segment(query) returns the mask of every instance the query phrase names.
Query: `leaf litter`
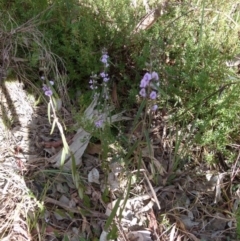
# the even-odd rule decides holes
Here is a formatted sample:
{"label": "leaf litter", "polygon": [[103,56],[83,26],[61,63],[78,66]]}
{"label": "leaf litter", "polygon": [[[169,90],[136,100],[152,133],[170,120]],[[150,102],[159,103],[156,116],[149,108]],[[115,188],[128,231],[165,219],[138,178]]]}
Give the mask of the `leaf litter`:
{"label": "leaf litter", "polygon": [[[2,240],[13,240],[21,236],[18,240],[59,240],[59,237],[75,240],[81,238],[92,240],[96,237],[104,241],[116,226],[117,230],[117,240],[183,240],[216,240],[223,241],[227,236],[232,240],[237,240],[235,235],[236,221],[235,214],[240,201],[239,188],[235,192],[231,191],[236,182],[238,175],[236,171],[234,178],[231,173],[212,170],[206,166],[200,170],[196,163],[194,168],[188,169],[188,163],[177,170],[173,172],[173,146],[167,121],[159,114],[152,119],[157,123],[162,123],[151,130],[152,143],[142,147],[141,152],[133,151],[132,160],[138,160],[141,153],[141,169],[137,169],[138,161],[132,162],[129,170],[126,165],[109,158],[108,169],[107,173],[102,169],[99,148],[85,149],[90,145],[88,140],[82,147],[78,170],[85,185],[85,200],[80,199],[76,190],[71,174],[68,170],[59,171],[53,161],[61,150],[60,146],[51,146],[50,151],[46,150],[46,145],[42,145],[43,142],[57,142],[61,139],[57,129],[50,137],[49,132],[51,128],[45,115],[45,111],[38,106],[38,118],[30,119],[35,115],[33,104],[28,98],[22,97],[21,104],[25,99],[27,108],[33,111],[21,119],[21,125],[14,123],[11,132],[6,132],[1,125],[2,140],[1,145],[0,186],[1,204],[0,232]],[[70,134],[76,149],[80,147],[76,140],[82,135],[89,135],[84,130]],[[29,229],[28,217],[35,219],[38,224]],[[11,87],[11,94],[19,93],[19,87]],[[24,168],[18,165],[18,158],[24,164]],[[35,216],[34,212],[41,210],[41,215]],[[28,136],[36,140],[29,143]],[[106,228],[106,224],[109,219],[112,223]],[[117,151],[116,147],[112,145],[113,151]],[[35,199],[28,193],[33,192]],[[132,135],[133,131],[129,131],[128,135]],[[111,216],[114,209],[115,215]],[[73,121],[69,119],[65,123]]]}

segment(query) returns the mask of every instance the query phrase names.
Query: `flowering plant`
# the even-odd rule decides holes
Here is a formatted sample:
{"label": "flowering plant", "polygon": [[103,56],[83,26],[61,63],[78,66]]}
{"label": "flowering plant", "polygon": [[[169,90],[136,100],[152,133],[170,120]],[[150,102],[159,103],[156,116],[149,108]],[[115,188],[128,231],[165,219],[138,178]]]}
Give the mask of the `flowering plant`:
{"label": "flowering plant", "polygon": [[[140,87],[141,89],[139,93],[141,97],[145,98],[148,97],[152,100],[154,101],[156,100],[158,95],[157,90],[157,86],[158,88],[160,84],[159,82],[159,78],[158,73],[154,72],[150,73],[147,72],[143,77],[140,83]],[[156,111],[158,108],[157,104],[155,102],[151,108],[151,110]]]}
{"label": "flowering plant", "polygon": [[[52,87],[50,87],[54,85],[54,81],[52,80],[50,80],[49,83],[51,86],[47,85],[48,84],[43,84],[42,90],[43,90],[45,95],[49,97],[53,95]],[[45,80],[45,77],[43,76],[41,76],[41,80]]]}
{"label": "flowering plant", "polygon": [[[89,82],[90,86],[90,90],[91,88],[94,92],[94,95],[99,94],[95,92],[97,90],[99,85],[101,85],[102,87],[102,92],[101,96],[104,101],[103,107],[103,111],[108,105],[108,103],[106,103],[109,99],[109,90],[108,85],[110,78],[108,73],[107,72],[109,65],[109,56],[106,50],[105,49],[102,51],[102,55],[100,59],[103,65],[103,69],[101,73],[98,75],[95,74],[91,76],[91,78]],[[98,128],[102,128],[104,124],[104,120],[100,117],[94,123],[95,127]],[[98,84],[98,81],[96,81],[100,78],[102,81],[102,83]],[[98,116],[101,116],[101,112],[100,115]]]}

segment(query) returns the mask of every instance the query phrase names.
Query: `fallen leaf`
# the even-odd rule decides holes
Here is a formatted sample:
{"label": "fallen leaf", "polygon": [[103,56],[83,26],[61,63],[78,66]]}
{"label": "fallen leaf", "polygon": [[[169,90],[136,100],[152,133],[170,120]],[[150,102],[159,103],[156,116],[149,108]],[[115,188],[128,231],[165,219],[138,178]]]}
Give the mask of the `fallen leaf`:
{"label": "fallen leaf", "polygon": [[221,174],[217,175],[217,180],[215,192],[215,198],[214,202],[215,204],[222,200],[221,193],[221,186],[223,182],[223,178],[225,177],[226,173],[219,173]]}
{"label": "fallen leaf", "polygon": [[56,230],[52,227],[49,225],[45,228],[45,233],[48,234],[54,234],[54,233]]}
{"label": "fallen leaf", "polygon": [[94,168],[89,172],[88,177],[88,182],[93,183],[95,183],[100,184],[99,179],[99,171],[95,168]]}
{"label": "fallen leaf", "polygon": [[69,205],[70,199],[69,199],[64,195],[62,195],[59,200],[59,202],[60,202],[66,205]]}
{"label": "fallen leaf", "polygon": [[55,209],[54,213],[53,213],[55,218],[59,221],[66,219],[69,219],[64,210],[59,209]]}
{"label": "fallen leaf", "polygon": [[175,237],[177,233],[175,232],[176,228],[176,226],[175,224],[171,230],[170,234],[169,241],[174,241],[175,239]]}
{"label": "fallen leaf", "polygon": [[103,230],[100,237],[99,241],[114,241],[112,240],[107,239],[108,232],[107,232]]}
{"label": "fallen leaf", "polygon": [[136,241],[134,240],[141,241],[152,241],[151,234],[151,232],[146,230],[138,230],[140,231],[135,231],[128,233],[127,238],[128,236],[129,241]]}
{"label": "fallen leaf", "polygon": [[186,215],[180,215],[181,222],[185,225],[185,228],[189,230],[190,229],[193,227],[198,225],[199,223],[200,222],[196,222],[192,221],[190,217]]}
{"label": "fallen leaf", "polygon": [[120,183],[115,177],[114,173],[112,172],[111,171],[108,175],[108,183],[111,191],[113,192],[119,189],[120,185]]}
{"label": "fallen leaf", "polygon": [[101,144],[99,144],[89,143],[87,148],[86,151],[87,153],[91,155],[100,154],[102,149],[102,148]]}
{"label": "fallen leaf", "polygon": [[226,218],[222,213],[216,213],[212,219],[208,223],[206,227],[207,230],[217,231],[224,230],[228,220]]}
{"label": "fallen leaf", "polygon": [[58,192],[63,193],[68,193],[69,189],[67,185],[65,183],[64,185],[61,183],[57,183],[57,184],[56,188]]}

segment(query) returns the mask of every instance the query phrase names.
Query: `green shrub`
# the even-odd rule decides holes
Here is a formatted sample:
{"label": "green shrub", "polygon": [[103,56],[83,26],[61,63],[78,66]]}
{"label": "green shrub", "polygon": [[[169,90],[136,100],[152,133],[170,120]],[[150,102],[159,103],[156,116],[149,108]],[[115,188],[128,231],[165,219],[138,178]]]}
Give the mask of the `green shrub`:
{"label": "green shrub", "polygon": [[238,98],[240,89],[238,77],[233,80],[231,80],[235,74],[226,67],[225,62],[230,55],[234,55],[234,51],[237,51],[237,26],[233,21],[239,21],[239,15],[236,11],[230,18],[223,13],[231,10],[232,6],[230,3],[221,4],[217,2],[204,1],[200,3],[194,2],[195,9],[189,10],[187,4],[176,7],[174,12],[163,19],[161,26],[156,26],[151,30],[156,37],[152,41],[154,46],[155,52],[154,60],[159,59],[162,78],[163,104],[168,109],[170,114],[173,113],[172,118],[175,127],[186,130],[182,132],[189,132],[189,126],[191,127],[190,134],[191,138],[185,139],[185,147],[191,152],[192,147],[197,144],[207,149],[206,157],[213,154],[213,160],[217,162],[218,158],[217,153],[221,153],[230,163],[234,158],[229,148],[231,144],[237,141],[237,136],[239,125],[237,120],[239,115],[239,102]]}

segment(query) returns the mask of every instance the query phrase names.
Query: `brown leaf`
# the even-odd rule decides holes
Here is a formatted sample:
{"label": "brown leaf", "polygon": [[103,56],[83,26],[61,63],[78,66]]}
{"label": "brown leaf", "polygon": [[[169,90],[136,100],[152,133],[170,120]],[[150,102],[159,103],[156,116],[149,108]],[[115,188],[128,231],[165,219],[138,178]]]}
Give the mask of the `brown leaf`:
{"label": "brown leaf", "polygon": [[[57,148],[63,146],[63,144],[62,140],[57,140],[59,141],[54,141],[44,142],[40,143],[46,148],[50,148],[52,147]],[[72,141],[73,136],[70,136],[66,138],[68,144],[70,144]]]}
{"label": "brown leaf", "polygon": [[101,152],[101,148],[102,150],[101,144],[99,144],[89,143],[89,144],[86,150],[88,154],[92,155],[96,154],[100,154]]}
{"label": "brown leaf", "polygon": [[161,234],[161,232],[158,227],[158,223],[155,215],[153,209],[151,209],[147,214],[147,215],[149,222],[148,227],[156,237]]}
{"label": "brown leaf", "polygon": [[57,141],[45,142],[42,142],[42,144],[47,148],[48,148],[55,147],[53,148],[61,147],[63,145],[62,140]]}
{"label": "brown leaf", "polygon": [[54,234],[54,233],[56,230],[52,227],[49,225],[48,225],[45,230],[45,233],[50,234]]}

